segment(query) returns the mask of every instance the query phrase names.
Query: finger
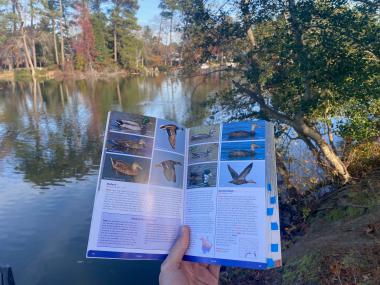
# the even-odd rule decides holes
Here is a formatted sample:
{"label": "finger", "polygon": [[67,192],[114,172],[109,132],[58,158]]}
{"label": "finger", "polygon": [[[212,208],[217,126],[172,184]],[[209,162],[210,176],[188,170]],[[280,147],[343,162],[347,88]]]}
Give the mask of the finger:
{"label": "finger", "polygon": [[218,265],[210,265],[209,268],[209,270],[211,273],[215,278],[219,279],[220,270],[220,266]]}
{"label": "finger", "polygon": [[218,284],[218,279],[212,274],[211,273],[208,268],[206,268],[203,266],[199,264],[195,264],[194,266],[195,276],[199,282],[211,285],[214,284]]}
{"label": "finger", "polygon": [[181,230],[181,234],[179,238],[177,240],[175,244],[170,251],[169,254],[165,260],[163,266],[166,267],[173,267],[173,266],[178,268],[187,249],[189,245],[190,234],[190,230],[188,226],[183,226]]}
{"label": "finger", "polygon": [[184,273],[190,282],[190,284],[195,284],[197,283],[196,280],[193,268],[193,264],[195,263],[189,262],[184,261],[182,262],[181,263],[181,269]]}

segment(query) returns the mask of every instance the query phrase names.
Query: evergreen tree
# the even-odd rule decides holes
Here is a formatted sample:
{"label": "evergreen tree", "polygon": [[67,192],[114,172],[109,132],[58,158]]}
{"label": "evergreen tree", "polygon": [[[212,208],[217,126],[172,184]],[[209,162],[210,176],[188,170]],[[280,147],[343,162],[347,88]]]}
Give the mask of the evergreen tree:
{"label": "evergreen tree", "polygon": [[138,7],[137,0],[112,0],[112,7],[110,11],[110,19],[112,27],[113,33],[113,47],[114,59],[115,63],[120,63],[124,67],[131,67],[135,66],[135,62],[136,54],[139,43],[135,35],[135,31],[139,29],[137,22],[136,14]]}

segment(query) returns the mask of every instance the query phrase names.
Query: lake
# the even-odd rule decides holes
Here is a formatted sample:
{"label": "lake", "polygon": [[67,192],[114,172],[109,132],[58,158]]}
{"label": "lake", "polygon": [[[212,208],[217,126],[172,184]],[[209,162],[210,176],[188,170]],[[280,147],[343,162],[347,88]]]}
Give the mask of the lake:
{"label": "lake", "polygon": [[180,79],[161,76],[152,78],[139,77],[126,79],[75,81],[60,82],[53,80],[35,83],[25,82],[0,82],[0,265],[8,264],[12,266],[16,285],[59,284],[83,285],[88,284],[158,284],[159,262],[84,259],[90,224],[107,112],[111,110],[125,111],[173,120],[188,127],[203,123],[209,114],[203,104],[207,95],[221,88],[221,82],[218,76],[202,79]]}

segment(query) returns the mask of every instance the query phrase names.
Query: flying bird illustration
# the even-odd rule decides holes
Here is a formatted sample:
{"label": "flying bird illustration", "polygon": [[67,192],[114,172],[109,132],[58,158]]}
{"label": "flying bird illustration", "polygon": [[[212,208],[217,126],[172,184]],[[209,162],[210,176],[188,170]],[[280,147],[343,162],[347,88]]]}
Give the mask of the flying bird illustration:
{"label": "flying bird illustration", "polygon": [[252,169],[253,165],[253,163],[250,163],[239,175],[228,163],[228,169],[231,175],[232,179],[232,180],[228,182],[236,185],[240,185],[250,183],[256,183],[255,181],[251,180],[246,180],[246,176],[249,174]]}
{"label": "flying bird illustration", "polygon": [[172,160],[166,160],[164,161],[159,162],[161,163],[154,165],[157,167],[162,167],[164,175],[167,180],[175,183],[176,181],[176,177],[175,166],[177,165],[181,166],[183,165],[179,162]]}
{"label": "flying bird illustration", "polygon": [[169,142],[172,148],[175,149],[176,143],[176,138],[177,130],[181,130],[183,131],[184,129],[177,126],[173,124],[169,124],[165,125],[161,125],[160,128],[160,129],[165,130],[167,131],[168,137]]}

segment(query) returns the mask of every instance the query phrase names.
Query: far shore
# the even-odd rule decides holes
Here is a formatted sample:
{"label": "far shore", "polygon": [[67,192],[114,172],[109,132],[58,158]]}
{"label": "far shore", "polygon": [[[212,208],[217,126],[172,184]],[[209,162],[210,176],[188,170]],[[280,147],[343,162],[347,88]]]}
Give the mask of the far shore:
{"label": "far shore", "polygon": [[[54,79],[58,80],[73,79],[77,80],[86,79],[108,78],[121,77],[140,75],[158,75],[158,71],[148,69],[144,72],[134,72],[126,70],[103,71],[101,72],[93,70],[94,71],[87,71],[87,72],[72,70],[68,71],[56,70],[49,70],[41,68],[36,69],[36,76],[35,76],[37,80],[45,80]],[[31,74],[29,70],[24,68],[16,69],[12,71],[0,71],[0,81],[11,81],[28,80],[32,80]]]}

